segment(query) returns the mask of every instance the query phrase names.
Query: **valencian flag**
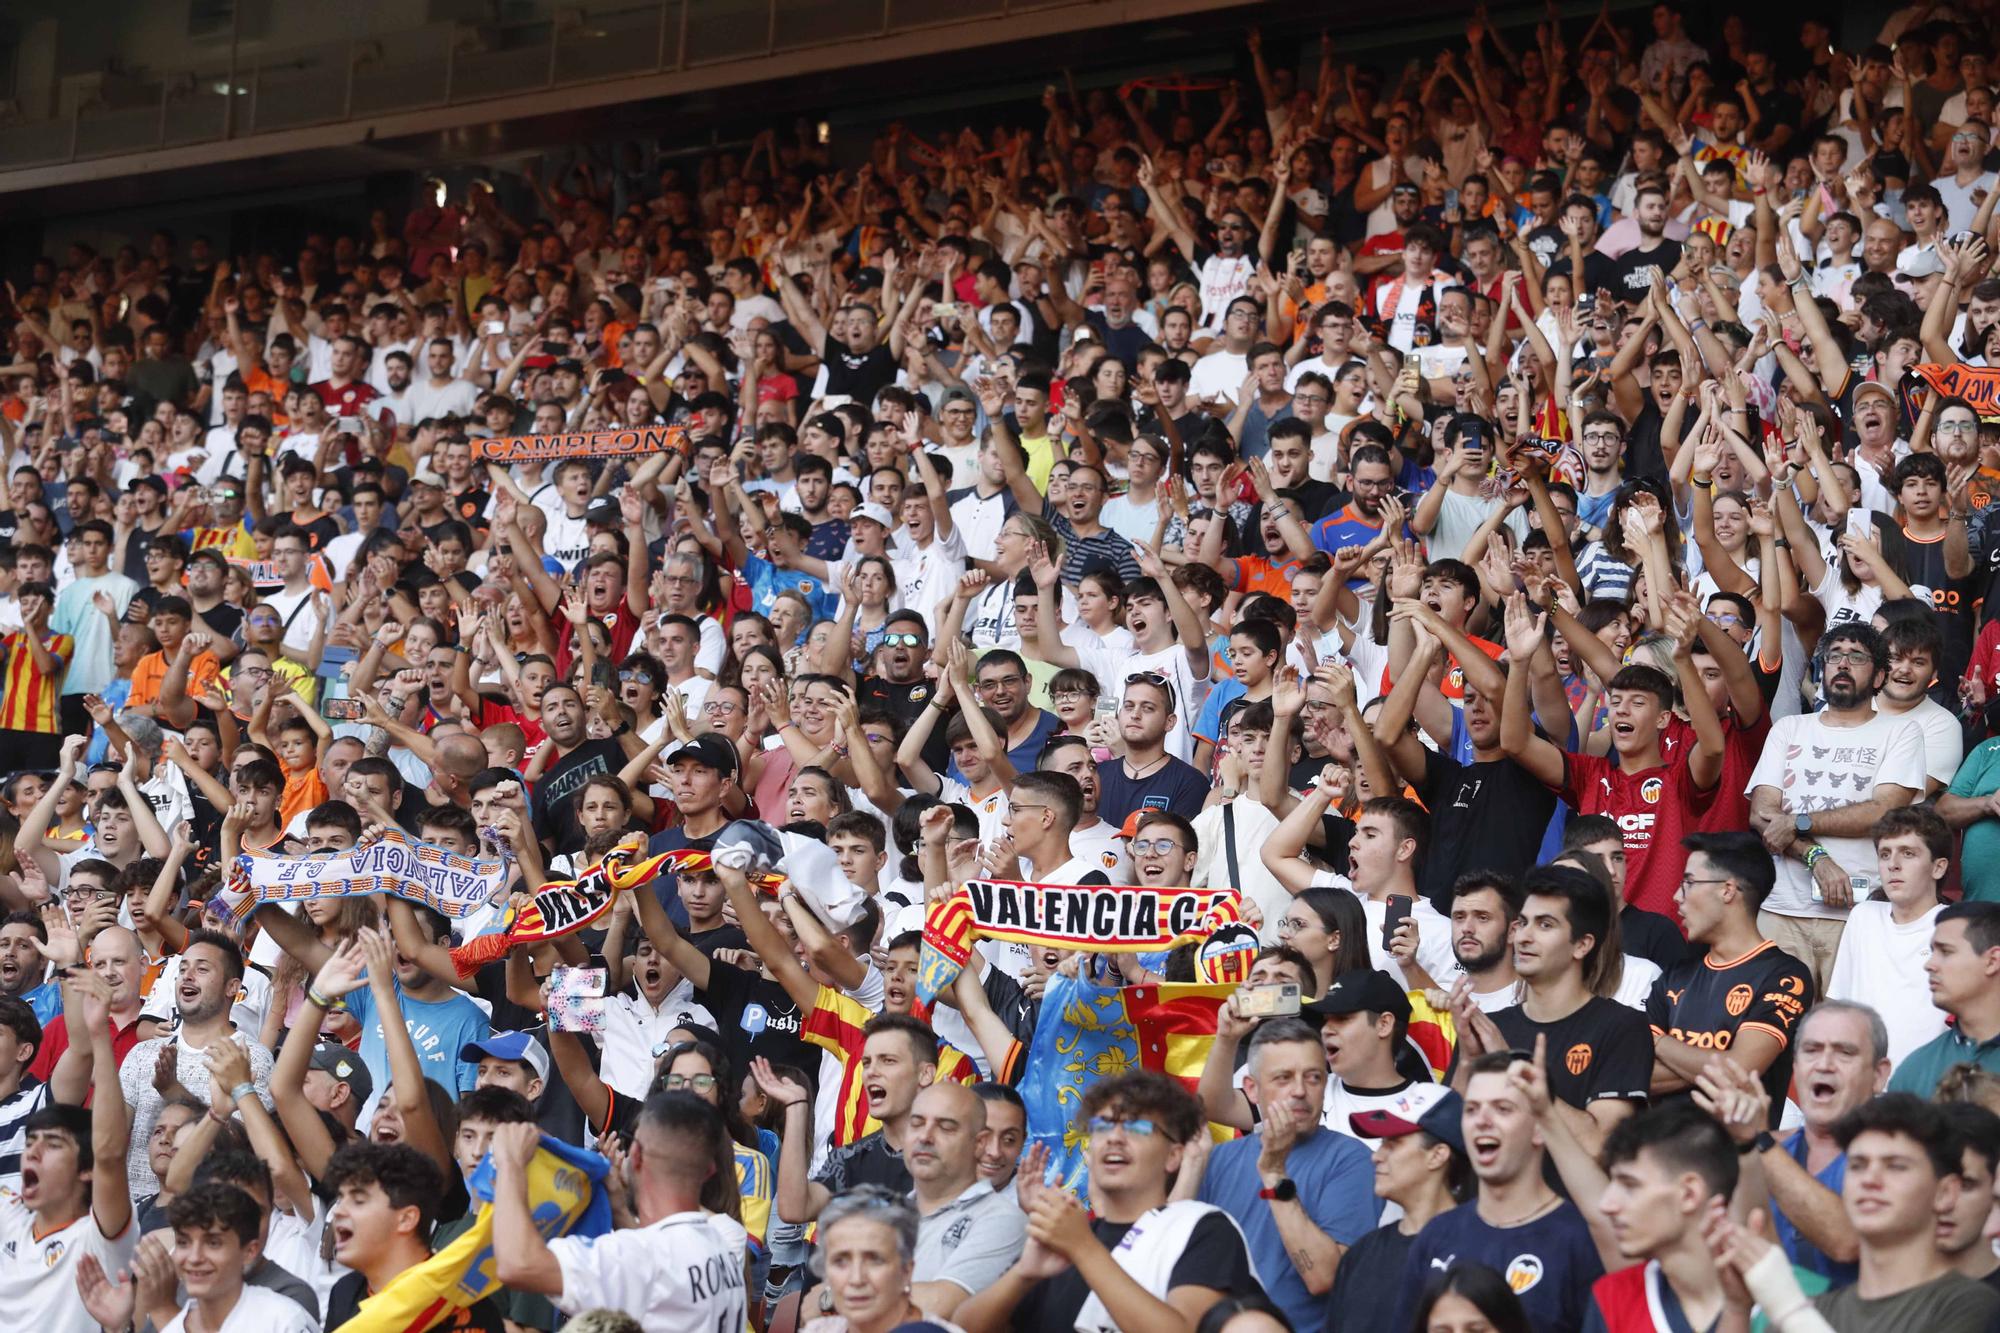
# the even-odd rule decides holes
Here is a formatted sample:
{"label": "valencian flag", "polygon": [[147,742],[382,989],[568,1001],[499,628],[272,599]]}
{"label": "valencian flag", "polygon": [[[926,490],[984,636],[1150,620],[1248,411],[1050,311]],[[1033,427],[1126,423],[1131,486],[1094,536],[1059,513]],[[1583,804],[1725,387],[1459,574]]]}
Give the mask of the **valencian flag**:
{"label": "valencian flag", "polygon": [[[425,1333],[460,1311],[502,1288],[495,1275],[492,1210],[495,1169],[489,1153],[466,1184],[475,1204],[482,1205],[473,1226],[448,1246],[423,1263],[400,1274],[381,1291],[363,1300],[354,1316],[342,1326],[343,1333]],[[527,1171],[531,1218],[545,1240],[567,1235],[597,1237],[613,1229],[609,1200],[603,1187],[609,1166],[605,1158],[544,1134]]]}

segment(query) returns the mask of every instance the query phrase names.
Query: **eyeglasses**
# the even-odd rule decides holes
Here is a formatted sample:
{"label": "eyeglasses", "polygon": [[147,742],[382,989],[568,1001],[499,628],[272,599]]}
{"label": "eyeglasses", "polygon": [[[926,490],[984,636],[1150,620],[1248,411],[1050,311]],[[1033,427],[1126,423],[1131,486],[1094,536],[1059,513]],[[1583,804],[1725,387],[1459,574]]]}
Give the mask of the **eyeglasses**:
{"label": "eyeglasses", "polygon": [[1843,666],[1874,667],[1875,657],[1866,651],[1855,650],[1846,652],[1832,651],[1826,653],[1824,660],[1827,666]]}
{"label": "eyeglasses", "polygon": [[1685,890],[1697,884],[1720,884],[1732,882],[1729,877],[1706,878],[1699,878],[1684,874],[1680,882],[1681,889]]}
{"label": "eyeglasses", "polygon": [[1159,1130],[1156,1122],[1147,1118],[1117,1119],[1101,1116],[1092,1116],[1087,1122],[1087,1129],[1091,1135],[1104,1135],[1118,1129],[1124,1130],[1130,1137],[1151,1137]]}
{"label": "eyeglasses", "polygon": [[1008,808],[1008,814],[1026,810],[1049,810],[1054,808],[1046,805],[1016,802],[1011,802]]}
{"label": "eyeglasses", "polygon": [[1743,622],[1739,616],[1732,612],[1709,612],[1706,618],[1712,623],[1725,628],[1739,627]]}
{"label": "eyeglasses", "polygon": [[740,706],[734,700],[712,700],[703,703],[703,711],[712,714],[728,714],[739,710]]}
{"label": "eyeglasses", "polygon": [[1011,688],[1018,687],[1025,683],[1026,678],[1018,673],[999,677],[990,678],[976,683],[976,688],[983,691],[998,688]]}
{"label": "eyeglasses", "polygon": [[1976,433],[1977,427],[1977,422],[1954,421],[1947,423],[1941,423],[1935,426],[1934,433],[1941,436],[1948,435],[1963,435]]}
{"label": "eyeglasses", "polygon": [[1169,856],[1182,853],[1183,849],[1171,838],[1137,839],[1129,845],[1132,854],[1146,856]]}
{"label": "eyeglasses", "polygon": [[924,636],[915,633],[905,632],[891,632],[883,635],[880,641],[882,646],[890,646],[917,647],[922,646],[925,641]]}
{"label": "eyeglasses", "polygon": [[1090,691],[1079,689],[1065,689],[1063,690],[1051,690],[1050,695],[1052,701],[1075,700],[1085,700],[1095,697]]}
{"label": "eyeglasses", "polygon": [[698,583],[699,579],[693,575],[679,574],[666,574],[662,576],[665,582],[673,584],[689,584]]}
{"label": "eyeglasses", "polygon": [[1616,444],[1621,442],[1620,436],[1613,432],[1586,432],[1582,437],[1585,443]]}
{"label": "eyeglasses", "polygon": [[668,1074],[663,1081],[664,1088],[669,1091],[688,1090],[704,1093],[713,1091],[717,1084],[717,1078],[711,1074],[700,1074],[691,1076],[675,1074]]}

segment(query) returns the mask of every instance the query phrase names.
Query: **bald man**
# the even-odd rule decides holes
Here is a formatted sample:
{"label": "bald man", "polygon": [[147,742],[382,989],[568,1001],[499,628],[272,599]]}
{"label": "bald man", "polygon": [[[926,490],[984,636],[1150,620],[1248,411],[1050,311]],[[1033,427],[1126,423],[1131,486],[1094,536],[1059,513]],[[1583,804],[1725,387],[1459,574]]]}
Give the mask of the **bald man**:
{"label": "bald man", "polygon": [[920,1218],[911,1297],[929,1318],[946,1319],[968,1295],[996,1281],[1017,1259],[1025,1242],[1026,1216],[1012,1200],[997,1194],[979,1172],[979,1161],[988,1139],[985,1104],[966,1084],[933,1083],[918,1093],[909,1116],[904,1145],[905,1161],[915,1186],[913,1199]]}
{"label": "bald man", "polygon": [[[114,1054],[121,1064],[130,1050],[140,1041],[155,1035],[161,1025],[154,1020],[141,1018],[147,968],[141,943],[135,932],[123,926],[110,926],[96,933],[88,949],[88,966],[109,986]],[[30,1066],[30,1073],[45,1081],[68,1044],[68,1023],[54,1022],[45,1026],[43,1042]]]}
{"label": "bald man", "polygon": [[461,730],[438,737],[432,769],[432,780],[425,794],[434,804],[450,804],[469,809],[471,802],[467,782],[488,765],[487,748],[478,737]]}

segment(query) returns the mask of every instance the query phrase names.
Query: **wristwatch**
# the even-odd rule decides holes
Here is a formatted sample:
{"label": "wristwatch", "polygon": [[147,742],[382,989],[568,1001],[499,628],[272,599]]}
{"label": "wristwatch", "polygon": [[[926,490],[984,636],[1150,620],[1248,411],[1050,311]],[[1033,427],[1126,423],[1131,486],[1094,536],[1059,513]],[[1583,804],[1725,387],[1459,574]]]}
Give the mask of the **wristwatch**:
{"label": "wristwatch", "polygon": [[1804,812],[1795,815],[1794,825],[1796,831],[1801,837],[1812,834],[1812,814]]}
{"label": "wristwatch", "polygon": [[1287,1177],[1278,1179],[1277,1184],[1260,1189],[1259,1199],[1287,1202],[1295,1201],[1298,1196],[1297,1187],[1291,1179]]}

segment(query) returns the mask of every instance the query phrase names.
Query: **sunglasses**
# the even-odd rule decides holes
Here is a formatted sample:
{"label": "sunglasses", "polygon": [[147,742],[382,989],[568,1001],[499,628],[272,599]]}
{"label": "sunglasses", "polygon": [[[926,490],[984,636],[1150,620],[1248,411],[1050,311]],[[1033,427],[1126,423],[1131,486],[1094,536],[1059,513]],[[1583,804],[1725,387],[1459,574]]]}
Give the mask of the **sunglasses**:
{"label": "sunglasses", "polygon": [[891,632],[883,635],[880,641],[883,646],[919,647],[926,641],[923,636],[915,633],[905,632]]}
{"label": "sunglasses", "polygon": [[1137,1137],[1150,1137],[1159,1131],[1155,1121],[1146,1118],[1118,1119],[1095,1115],[1087,1120],[1087,1129],[1093,1135],[1107,1134],[1115,1129],[1123,1129],[1129,1135]]}

